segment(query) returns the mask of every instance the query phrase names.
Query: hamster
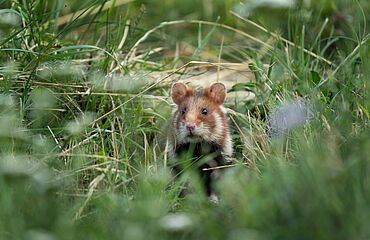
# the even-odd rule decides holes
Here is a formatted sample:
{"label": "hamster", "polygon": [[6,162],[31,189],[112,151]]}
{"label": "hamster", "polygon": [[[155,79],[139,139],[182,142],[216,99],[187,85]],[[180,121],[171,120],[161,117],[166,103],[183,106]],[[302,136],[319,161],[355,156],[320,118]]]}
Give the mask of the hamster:
{"label": "hamster", "polygon": [[[213,181],[219,177],[221,170],[212,170],[204,171],[203,168],[211,168],[229,164],[229,160],[233,153],[232,145],[232,140],[226,116],[226,112],[222,105],[226,97],[226,87],[221,83],[215,83],[209,87],[201,91],[197,91],[193,88],[180,83],[176,83],[172,86],[171,97],[176,105],[172,112],[171,122],[169,132],[169,149],[168,151],[169,159],[178,160],[184,155],[196,165],[198,165],[198,170],[203,181],[206,192],[211,201],[215,202],[219,201],[213,187]],[[178,173],[181,169],[181,164],[177,162],[177,166],[174,167]]]}

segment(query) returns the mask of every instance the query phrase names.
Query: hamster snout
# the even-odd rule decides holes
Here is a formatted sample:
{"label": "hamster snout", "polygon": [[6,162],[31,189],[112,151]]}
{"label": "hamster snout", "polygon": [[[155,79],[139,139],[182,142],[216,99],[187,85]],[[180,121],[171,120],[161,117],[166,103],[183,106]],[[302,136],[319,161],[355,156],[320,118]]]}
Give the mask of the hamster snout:
{"label": "hamster snout", "polygon": [[195,131],[196,129],[196,124],[192,122],[186,122],[185,125],[186,130],[190,132],[191,133]]}

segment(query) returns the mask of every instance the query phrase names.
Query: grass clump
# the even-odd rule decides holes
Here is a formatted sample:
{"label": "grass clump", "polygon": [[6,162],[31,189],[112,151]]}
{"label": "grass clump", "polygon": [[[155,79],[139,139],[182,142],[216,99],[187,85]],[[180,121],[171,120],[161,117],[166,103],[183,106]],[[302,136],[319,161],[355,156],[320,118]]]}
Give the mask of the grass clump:
{"label": "grass clump", "polygon": [[[110,239],[239,239],[243,238],[270,239],[282,238],[289,239],[367,239],[370,235],[367,224],[370,220],[369,157],[369,37],[368,20],[369,4],[365,1],[352,1],[350,8],[347,1],[297,1],[288,5],[271,6],[252,1],[241,4],[234,1],[197,1],[201,7],[194,9],[194,3],[165,0],[166,8],[160,8],[156,2],[132,1],[22,1],[0,1],[0,186],[0,239],[71,239],[75,238]],[[171,111],[170,87],[173,82],[184,81],[199,87],[218,80],[224,82],[229,90],[227,103],[235,153],[234,166],[224,170],[224,176],[216,185],[221,199],[219,204],[212,204],[205,196],[198,175],[190,170],[176,179],[171,173],[165,147],[166,123]],[[180,195],[181,190],[190,186],[192,190],[184,197]]]}

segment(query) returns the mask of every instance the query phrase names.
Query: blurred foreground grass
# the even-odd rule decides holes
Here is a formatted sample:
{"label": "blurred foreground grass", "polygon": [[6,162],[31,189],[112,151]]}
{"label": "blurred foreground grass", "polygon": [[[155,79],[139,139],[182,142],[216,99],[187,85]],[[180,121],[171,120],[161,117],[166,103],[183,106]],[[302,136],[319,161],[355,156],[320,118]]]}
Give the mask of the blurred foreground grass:
{"label": "blurred foreground grass", "polygon": [[[0,239],[278,239],[369,239],[370,202],[369,59],[369,2],[365,1],[312,0],[308,1],[179,1],[170,0],[162,1],[45,1],[0,1],[0,144]],[[230,97],[227,103],[233,135],[236,167],[228,168],[217,186],[221,200],[217,205],[208,201],[201,188],[197,174],[190,170],[177,180],[170,174],[165,153],[165,128],[171,107],[169,93],[171,83],[179,81],[190,81],[197,86],[219,79],[229,86]],[[278,127],[283,133],[270,131],[272,116],[299,118],[296,110],[278,111],[293,102],[304,105],[306,122],[295,127]],[[180,190],[190,184],[192,191],[184,198],[179,197]]]}

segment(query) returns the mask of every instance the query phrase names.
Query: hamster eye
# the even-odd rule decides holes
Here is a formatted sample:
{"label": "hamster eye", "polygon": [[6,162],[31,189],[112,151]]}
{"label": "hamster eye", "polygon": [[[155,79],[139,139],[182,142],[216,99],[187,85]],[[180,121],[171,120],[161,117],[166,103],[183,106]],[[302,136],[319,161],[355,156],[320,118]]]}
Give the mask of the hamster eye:
{"label": "hamster eye", "polygon": [[185,114],[187,109],[186,108],[185,106],[182,111],[182,114]]}
{"label": "hamster eye", "polygon": [[204,107],[201,112],[202,112],[203,115],[207,115],[208,112],[207,111]]}

